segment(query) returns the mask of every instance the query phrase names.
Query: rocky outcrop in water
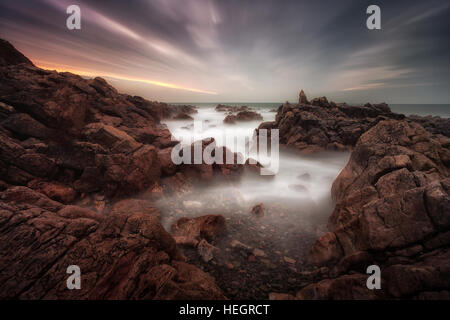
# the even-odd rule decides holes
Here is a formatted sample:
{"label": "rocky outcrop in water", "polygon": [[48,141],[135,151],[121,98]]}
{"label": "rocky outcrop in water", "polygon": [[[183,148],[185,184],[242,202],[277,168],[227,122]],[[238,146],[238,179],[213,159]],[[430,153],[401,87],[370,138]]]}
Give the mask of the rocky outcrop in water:
{"label": "rocky outcrop in water", "polygon": [[263,120],[262,116],[258,113],[253,111],[241,111],[236,114],[231,114],[226,116],[224,120],[224,123],[230,124],[234,124],[237,122],[241,122],[259,120]]}
{"label": "rocky outcrop in water", "polygon": [[366,104],[362,106],[353,106],[331,102],[325,97],[315,98],[309,102],[303,90],[300,90],[299,104],[291,104],[287,102],[278,108],[275,122],[263,122],[258,129],[279,129],[280,143],[298,150],[304,153],[312,153],[327,150],[337,150],[341,151],[350,150],[354,147],[360,136],[381,121],[392,119],[399,120],[406,119],[411,122],[416,122],[435,135],[443,135],[449,137],[450,119],[445,119],[438,117],[423,117],[415,116],[405,117],[404,115],[391,112],[387,104]]}
{"label": "rocky outcrop in water", "polygon": [[198,113],[197,108],[193,106],[189,105],[166,105],[163,109],[163,113],[162,115],[163,119],[184,120],[193,120],[192,116],[190,115]]}
{"label": "rocky outcrop in water", "polygon": [[405,116],[392,113],[386,104],[358,106],[349,106],[345,104],[337,104],[330,102],[324,97],[312,99],[309,104],[306,96],[302,90],[300,94],[300,104],[291,104],[287,102],[279,107],[275,121],[262,123],[258,129],[266,129],[279,128],[280,143],[281,143],[306,153],[311,153],[326,150],[350,150],[362,134],[382,120],[391,119],[401,119]]}
{"label": "rocky outcrop in water", "polygon": [[218,104],[215,109],[216,111],[221,112],[226,112],[235,113],[243,111],[248,111],[251,109],[247,106],[230,106],[226,105]]}

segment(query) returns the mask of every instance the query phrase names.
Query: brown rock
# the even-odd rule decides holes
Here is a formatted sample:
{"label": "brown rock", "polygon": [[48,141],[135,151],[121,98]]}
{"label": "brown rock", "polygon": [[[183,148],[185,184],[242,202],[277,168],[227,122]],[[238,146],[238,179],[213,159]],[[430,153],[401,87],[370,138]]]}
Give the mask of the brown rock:
{"label": "brown rock", "polygon": [[204,239],[211,241],[215,239],[218,235],[222,234],[225,230],[225,220],[223,216],[219,215],[207,215],[199,217],[190,219],[191,218],[181,218],[174,223],[171,228],[172,234],[175,236],[183,236],[191,238]]}
{"label": "brown rock", "polygon": [[310,103],[308,101],[306,95],[302,89],[299,94],[299,103],[302,104],[306,104],[306,105]]}
{"label": "brown rock", "polygon": [[36,189],[50,198],[59,202],[66,204],[72,203],[77,197],[77,192],[72,188],[68,186],[61,183],[52,182],[36,181],[36,180],[29,183],[28,186],[33,189]]}
{"label": "brown rock", "polygon": [[252,207],[251,212],[251,213],[257,217],[263,217],[265,213],[265,208],[263,202]]}

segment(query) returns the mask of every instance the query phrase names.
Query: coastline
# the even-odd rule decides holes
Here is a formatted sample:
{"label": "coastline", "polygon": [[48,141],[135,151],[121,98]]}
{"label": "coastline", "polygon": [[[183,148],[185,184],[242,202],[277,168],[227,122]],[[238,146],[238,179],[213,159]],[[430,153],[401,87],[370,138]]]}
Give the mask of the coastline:
{"label": "coastline", "polygon": [[[448,288],[449,234],[449,155],[448,119],[421,119],[392,113],[386,105],[349,106],[330,102],[323,97],[309,101],[300,93],[299,103],[286,103],[279,107],[273,119],[264,118],[259,128],[276,128],[280,130],[281,143],[311,157],[322,152],[351,152],[349,161],[343,159],[340,176],[316,183],[332,190],[335,205],[328,222],[328,230],[307,220],[312,210],[305,205],[306,218],[298,218],[298,201],[291,206],[282,203],[285,199],[256,208],[260,202],[239,204],[236,189],[252,168],[246,165],[223,165],[175,166],[170,160],[170,151],[175,142],[164,123],[165,118],[185,116],[168,105],[119,93],[101,78],[87,80],[75,75],[39,69],[13,48],[1,42],[12,59],[0,66],[4,82],[0,85],[1,102],[1,158],[0,199],[2,223],[1,298],[40,299],[173,299],[276,298],[277,294],[290,294],[289,298],[308,299],[339,298],[374,299],[412,297],[445,296]],[[218,204],[208,212],[193,199],[183,198],[198,186],[210,186],[217,178],[230,187],[231,193],[218,200],[216,193],[211,196]],[[387,269],[386,289],[376,293],[361,290],[365,284],[364,267],[369,263],[377,263]],[[86,288],[81,291],[67,291],[64,287],[65,265],[79,264],[85,273]],[[420,273],[420,277],[407,278],[408,287],[401,287],[399,283],[410,268]],[[233,296],[234,289],[243,285],[244,279],[253,285]],[[298,188],[292,193],[295,200],[307,191]],[[252,173],[258,184],[271,183],[264,179]],[[166,221],[165,210],[171,210],[172,221]],[[237,273],[243,276],[234,282],[229,279]],[[338,291],[344,282],[351,290]],[[282,274],[280,279],[273,279],[273,273]],[[30,263],[37,267],[25,272]],[[257,128],[251,121],[248,127],[252,130]]]}

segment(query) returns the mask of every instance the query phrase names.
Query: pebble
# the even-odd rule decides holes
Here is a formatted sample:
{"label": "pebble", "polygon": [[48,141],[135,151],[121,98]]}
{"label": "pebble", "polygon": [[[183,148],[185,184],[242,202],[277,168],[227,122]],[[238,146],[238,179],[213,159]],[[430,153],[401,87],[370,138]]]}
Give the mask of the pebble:
{"label": "pebble", "polygon": [[264,251],[260,249],[256,248],[253,251],[253,255],[257,257],[265,257],[266,255]]}
{"label": "pebble", "polygon": [[285,256],[283,258],[285,262],[286,262],[290,264],[295,264],[296,262],[297,261],[293,259]]}

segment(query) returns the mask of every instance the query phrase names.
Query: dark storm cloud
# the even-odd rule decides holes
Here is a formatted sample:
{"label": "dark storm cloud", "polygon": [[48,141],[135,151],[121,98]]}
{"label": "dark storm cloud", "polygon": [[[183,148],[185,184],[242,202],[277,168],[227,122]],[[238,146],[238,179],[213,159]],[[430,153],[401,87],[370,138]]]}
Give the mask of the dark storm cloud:
{"label": "dark storm cloud", "polygon": [[[119,88],[152,98],[169,101],[279,101],[294,99],[299,88],[303,87],[312,95],[327,95],[334,99],[361,102],[368,101],[449,103],[450,99],[449,87],[450,81],[450,4],[447,0],[436,1],[342,1],[198,0],[73,1],[58,0],[1,1],[0,8],[0,36],[9,40],[40,65],[108,76]],[[82,12],[82,31],[70,31],[65,27],[66,9],[69,4],[79,4]],[[371,4],[380,5],[382,13],[382,30],[372,32],[366,28],[366,7]],[[179,89],[166,88],[174,85]]]}

